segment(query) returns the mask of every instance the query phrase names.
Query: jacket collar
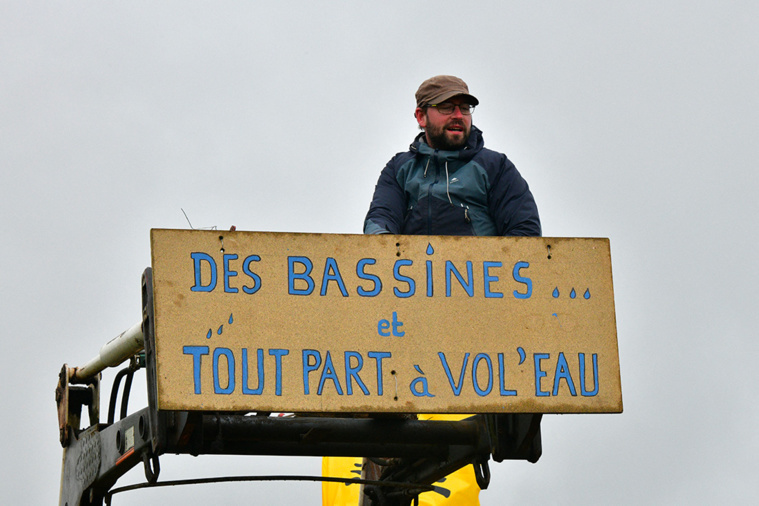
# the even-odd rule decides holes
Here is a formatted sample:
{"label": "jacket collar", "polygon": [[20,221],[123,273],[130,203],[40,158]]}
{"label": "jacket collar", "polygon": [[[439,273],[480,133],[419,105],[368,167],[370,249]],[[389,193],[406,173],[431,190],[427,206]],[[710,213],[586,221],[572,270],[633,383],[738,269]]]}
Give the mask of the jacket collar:
{"label": "jacket collar", "polygon": [[410,150],[418,155],[435,157],[444,160],[456,160],[467,161],[474,157],[484,146],[482,131],[472,124],[470,135],[464,148],[457,151],[452,151],[438,150],[434,149],[427,144],[424,132],[420,132],[416,137],[410,146]]}

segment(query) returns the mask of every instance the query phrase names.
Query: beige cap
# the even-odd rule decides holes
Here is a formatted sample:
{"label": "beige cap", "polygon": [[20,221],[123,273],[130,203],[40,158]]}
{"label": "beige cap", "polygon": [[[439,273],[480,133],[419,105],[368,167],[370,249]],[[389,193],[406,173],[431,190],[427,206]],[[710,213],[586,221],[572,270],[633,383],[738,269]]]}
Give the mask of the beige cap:
{"label": "beige cap", "polygon": [[474,96],[469,93],[468,87],[464,81],[457,77],[445,75],[439,75],[426,80],[421,84],[416,93],[417,108],[432,104],[439,104],[453,97],[462,95],[466,97],[470,105],[478,105],[479,101]]}

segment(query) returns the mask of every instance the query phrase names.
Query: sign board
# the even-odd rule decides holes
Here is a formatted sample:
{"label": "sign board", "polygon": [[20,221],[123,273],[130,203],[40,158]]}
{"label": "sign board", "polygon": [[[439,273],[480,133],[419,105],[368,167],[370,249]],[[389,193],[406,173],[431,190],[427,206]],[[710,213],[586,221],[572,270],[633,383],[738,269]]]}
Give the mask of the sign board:
{"label": "sign board", "polygon": [[622,403],[609,243],[608,239],[305,234],[176,230],[151,230],[158,408],[165,410],[312,412],[401,412],[426,413],[541,412],[545,413],[622,412]]}

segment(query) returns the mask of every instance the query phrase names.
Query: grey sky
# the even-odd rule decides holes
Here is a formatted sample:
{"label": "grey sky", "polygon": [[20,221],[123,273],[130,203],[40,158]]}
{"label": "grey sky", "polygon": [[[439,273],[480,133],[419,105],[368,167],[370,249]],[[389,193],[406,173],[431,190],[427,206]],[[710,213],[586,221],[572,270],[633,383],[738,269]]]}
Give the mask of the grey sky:
{"label": "grey sky", "polygon": [[[750,1],[522,2],[502,1],[460,3],[447,1],[321,2],[0,2],[0,200],[2,234],[0,296],[7,348],[0,358],[5,377],[0,503],[7,504],[57,504],[61,458],[54,399],[55,379],[62,364],[82,365],[109,339],[140,320],[140,274],[149,264],[149,228],[188,228],[182,208],[195,226],[260,231],[359,233],[380,170],[394,153],[405,150],[416,133],[413,93],[424,78],[444,72],[461,76],[481,102],[474,117],[488,147],[507,153],[530,184],[540,209],[545,236],[610,237],[625,414],[547,416],[543,424],[543,458],[535,465],[519,462],[492,465],[492,486],[480,495],[482,504],[755,504],[759,498],[755,359],[759,354],[756,302],[759,198],[756,164],[759,157],[759,5]],[[170,500],[244,505],[254,496],[270,504],[320,504],[317,485],[248,484],[132,493],[116,497],[114,505],[149,504]],[[229,474],[319,474],[319,459],[166,457],[162,461],[162,478]]]}

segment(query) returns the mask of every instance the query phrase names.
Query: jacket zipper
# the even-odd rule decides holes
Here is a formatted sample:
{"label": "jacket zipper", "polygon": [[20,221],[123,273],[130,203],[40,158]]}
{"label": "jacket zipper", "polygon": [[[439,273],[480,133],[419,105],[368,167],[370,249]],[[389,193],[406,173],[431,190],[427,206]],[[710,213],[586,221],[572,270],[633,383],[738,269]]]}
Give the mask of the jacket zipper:
{"label": "jacket zipper", "polygon": [[[428,195],[427,202],[428,200],[427,219],[427,234],[430,235],[432,234],[432,212],[433,186],[437,184],[439,179],[439,163],[437,157],[435,156],[434,167],[435,174],[435,178],[433,182],[429,185],[428,190]],[[434,152],[435,155],[437,154],[437,149]],[[432,160],[433,156],[430,156],[430,161]]]}

